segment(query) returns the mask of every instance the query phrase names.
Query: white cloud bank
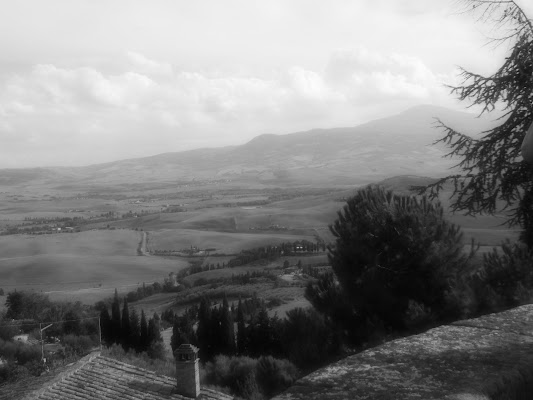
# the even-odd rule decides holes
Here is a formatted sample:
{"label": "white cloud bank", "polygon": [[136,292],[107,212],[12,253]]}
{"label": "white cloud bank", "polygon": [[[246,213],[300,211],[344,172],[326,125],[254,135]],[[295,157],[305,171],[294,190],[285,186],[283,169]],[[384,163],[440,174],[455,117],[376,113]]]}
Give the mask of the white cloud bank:
{"label": "white cloud bank", "polygon": [[27,72],[8,76],[0,81],[0,134],[3,144],[0,150],[0,167],[13,167],[45,165],[81,165],[200,147],[242,143],[261,133],[284,133],[305,129],[353,125],[422,103],[430,103],[451,106],[453,102],[443,84],[454,80],[453,72],[446,76],[434,74],[421,59],[403,54],[382,54],[363,47],[341,50],[333,53],[324,71],[312,71],[298,66],[261,76],[245,76],[241,74],[194,72],[181,70],[171,64],[154,61],[136,52],[127,52],[127,62],[119,73],[106,73],[94,67],[64,67],[48,64],[37,65]]}

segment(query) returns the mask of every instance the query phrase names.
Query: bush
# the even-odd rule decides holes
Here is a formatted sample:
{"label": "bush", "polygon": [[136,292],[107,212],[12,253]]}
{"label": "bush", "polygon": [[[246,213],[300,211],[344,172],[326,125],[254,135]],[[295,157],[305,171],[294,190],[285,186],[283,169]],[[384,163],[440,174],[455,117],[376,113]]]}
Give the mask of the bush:
{"label": "bush", "polygon": [[280,392],[289,386],[297,379],[299,374],[297,368],[287,360],[276,359],[270,356],[257,359],[253,359],[248,357],[231,357],[219,355],[211,362],[206,363],[205,368],[205,379],[209,384],[223,387],[227,387],[236,395],[248,399],[263,399],[262,394],[269,397]]}
{"label": "bush", "polygon": [[299,375],[297,368],[287,360],[280,360],[269,356],[259,358],[256,368],[256,380],[263,394],[269,397],[276,395],[290,386],[295,382]]}
{"label": "bush", "polygon": [[162,340],[154,340],[149,346],[147,352],[148,356],[152,359],[157,359],[164,360],[166,357],[166,351]]}
{"label": "bush", "polygon": [[518,244],[513,244],[508,240],[502,244],[500,253],[495,249],[490,253],[484,254],[484,260],[482,269],[476,277],[481,282],[478,286],[477,296],[481,308],[485,307],[489,311],[497,311],[500,309],[507,308],[529,303],[533,300],[533,250],[529,250],[526,246]]}
{"label": "bush", "polygon": [[13,337],[19,333],[19,328],[9,323],[11,322],[3,323],[5,322],[0,322],[0,339],[5,340],[11,340]]}
{"label": "bush", "polygon": [[255,398],[260,398],[260,395],[255,378],[255,368],[258,360],[247,357],[231,357],[220,355],[215,357],[214,361],[209,362],[205,365],[206,373],[206,379],[208,383],[224,387],[228,387],[234,394],[248,399]]}
{"label": "bush", "polygon": [[313,309],[307,309],[297,308],[287,312],[287,316],[284,322],[284,326],[282,338],[282,344],[284,352],[291,362],[300,368],[305,371],[310,371],[323,365],[334,357],[340,353],[340,343],[339,336],[334,328],[327,325],[323,316]]}
{"label": "bush", "polygon": [[65,346],[66,353],[73,353],[77,355],[84,355],[88,353],[95,345],[89,336],[78,336],[70,334],[64,336],[62,341]]}

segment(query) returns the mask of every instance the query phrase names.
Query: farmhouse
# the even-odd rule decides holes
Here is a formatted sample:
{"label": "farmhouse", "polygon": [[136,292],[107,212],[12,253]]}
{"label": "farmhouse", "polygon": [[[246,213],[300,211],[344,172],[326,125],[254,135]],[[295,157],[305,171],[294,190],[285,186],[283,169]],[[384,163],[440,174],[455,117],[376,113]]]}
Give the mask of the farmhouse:
{"label": "farmhouse", "polygon": [[33,377],[5,386],[0,387],[0,400],[78,400],[82,399],[101,400],[115,399],[144,400],[184,400],[193,398],[201,400],[232,400],[231,396],[209,389],[200,387],[198,364],[199,360],[197,356],[198,349],[191,345],[182,345],[177,349],[176,366],[176,379],[171,378],[109,358],[102,356],[97,352],[88,355],[77,362],[64,367],[51,373],[45,373],[39,377]]}

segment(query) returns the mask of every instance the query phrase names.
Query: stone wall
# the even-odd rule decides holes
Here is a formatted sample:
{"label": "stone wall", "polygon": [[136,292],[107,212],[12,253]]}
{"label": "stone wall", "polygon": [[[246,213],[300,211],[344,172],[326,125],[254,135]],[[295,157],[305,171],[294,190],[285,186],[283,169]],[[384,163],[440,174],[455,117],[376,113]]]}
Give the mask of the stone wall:
{"label": "stone wall", "polygon": [[527,305],[503,312],[469,320],[459,321],[450,325],[438,327],[421,334],[392,341],[336,362],[301,379],[285,392],[274,398],[279,400],[350,399],[356,400],[371,399],[416,399],[421,400],[444,399],[450,400],[521,399],[533,399],[533,305]]}

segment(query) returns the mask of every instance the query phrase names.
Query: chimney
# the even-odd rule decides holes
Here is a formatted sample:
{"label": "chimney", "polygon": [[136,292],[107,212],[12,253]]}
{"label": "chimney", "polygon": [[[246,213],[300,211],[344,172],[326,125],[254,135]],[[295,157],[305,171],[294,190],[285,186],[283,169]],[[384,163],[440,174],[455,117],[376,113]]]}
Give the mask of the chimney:
{"label": "chimney", "polygon": [[176,371],[177,385],[176,392],[181,395],[191,398],[197,398],[200,394],[199,362],[198,353],[198,348],[190,344],[181,344],[174,353],[176,364]]}

